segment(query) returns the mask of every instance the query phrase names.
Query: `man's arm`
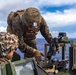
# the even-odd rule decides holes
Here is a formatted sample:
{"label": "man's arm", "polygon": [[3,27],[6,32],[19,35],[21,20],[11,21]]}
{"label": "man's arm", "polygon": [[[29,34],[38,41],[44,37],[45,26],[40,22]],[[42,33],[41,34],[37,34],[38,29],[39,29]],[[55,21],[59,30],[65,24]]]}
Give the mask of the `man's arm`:
{"label": "man's arm", "polygon": [[49,34],[49,29],[44,19],[42,17],[42,20],[40,24],[41,26],[40,27],[40,31],[42,35],[46,40],[48,43],[51,43],[53,39],[52,40],[52,36],[50,32]]}
{"label": "man's arm", "polygon": [[[60,51],[60,47],[59,46],[57,42],[56,44],[56,40],[55,42],[52,36],[50,32],[49,34],[49,29],[44,19],[42,17],[41,25],[40,29],[41,33],[46,40],[50,45],[51,47],[51,45],[53,46],[50,48],[52,48],[50,52],[51,54],[53,52],[54,54],[54,50],[53,48],[57,47],[56,48],[55,52],[56,51],[60,52],[58,51]],[[54,43],[55,45],[54,47],[52,44]]]}

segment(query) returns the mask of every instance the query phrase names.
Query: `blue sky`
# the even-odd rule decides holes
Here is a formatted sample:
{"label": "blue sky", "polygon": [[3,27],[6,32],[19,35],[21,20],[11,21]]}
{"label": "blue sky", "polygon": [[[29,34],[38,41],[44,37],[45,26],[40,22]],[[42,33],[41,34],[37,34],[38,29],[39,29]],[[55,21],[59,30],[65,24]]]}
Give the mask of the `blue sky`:
{"label": "blue sky", "polygon": [[[76,0],[17,0],[13,1],[9,0],[0,0],[0,31],[5,31],[6,33],[7,21],[7,17],[10,12],[10,11],[14,11],[22,9],[25,9],[29,7],[34,7],[38,8],[41,14],[44,18],[45,19],[47,24],[49,28],[49,30],[53,37],[57,37],[59,32],[66,32],[68,37],[71,38],[76,38]],[[40,35],[40,31],[37,36],[37,38],[43,38],[41,34]]]}

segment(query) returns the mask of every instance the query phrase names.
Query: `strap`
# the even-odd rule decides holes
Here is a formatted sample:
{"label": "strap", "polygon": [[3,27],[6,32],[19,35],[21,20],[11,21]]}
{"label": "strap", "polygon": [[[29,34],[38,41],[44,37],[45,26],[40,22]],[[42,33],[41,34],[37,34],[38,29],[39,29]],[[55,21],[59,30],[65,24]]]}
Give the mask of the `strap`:
{"label": "strap", "polygon": [[5,58],[0,58],[0,64],[5,63],[9,63],[9,60]]}

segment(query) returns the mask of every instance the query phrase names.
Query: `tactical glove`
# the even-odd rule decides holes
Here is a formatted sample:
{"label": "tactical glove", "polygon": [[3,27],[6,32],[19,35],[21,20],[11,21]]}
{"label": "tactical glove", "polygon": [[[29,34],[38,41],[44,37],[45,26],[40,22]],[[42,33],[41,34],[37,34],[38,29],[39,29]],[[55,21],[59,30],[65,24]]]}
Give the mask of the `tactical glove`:
{"label": "tactical glove", "polygon": [[55,38],[53,39],[53,43],[54,43],[56,47],[56,52],[57,50],[59,54],[60,50],[60,44],[58,44],[58,40],[59,39]]}
{"label": "tactical glove", "polygon": [[56,49],[59,54],[60,51],[60,44],[57,44],[57,48]]}
{"label": "tactical glove", "polygon": [[42,60],[41,56],[44,56],[42,52],[39,51],[34,49],[34,56],[36,59],[36,61],[41,61]]}

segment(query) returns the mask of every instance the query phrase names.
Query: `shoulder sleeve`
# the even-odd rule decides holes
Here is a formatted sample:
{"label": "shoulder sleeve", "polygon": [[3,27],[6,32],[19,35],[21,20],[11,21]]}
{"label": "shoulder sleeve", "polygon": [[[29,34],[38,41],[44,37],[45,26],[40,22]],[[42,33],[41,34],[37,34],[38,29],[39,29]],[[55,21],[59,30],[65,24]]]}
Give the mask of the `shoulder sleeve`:
{"label": "shoulder sleeve", "polygon": [[42,20],[40,24],[41,25],[40,30],[40,31],[42,35],[46,40],[49,44],[50,43],[52,42],[52,36],[50,32],[49,34],[49,29],[44,19],[42,17]]}
{"label": "shoulder sleeve", "polygon": [[7,24],[8,24],[7,28],[7,32],[12,33],[13,33],[12,28],[12,19],[14,15],[14,13],[15,12],[11,11],[8,16],[7,19]]}

